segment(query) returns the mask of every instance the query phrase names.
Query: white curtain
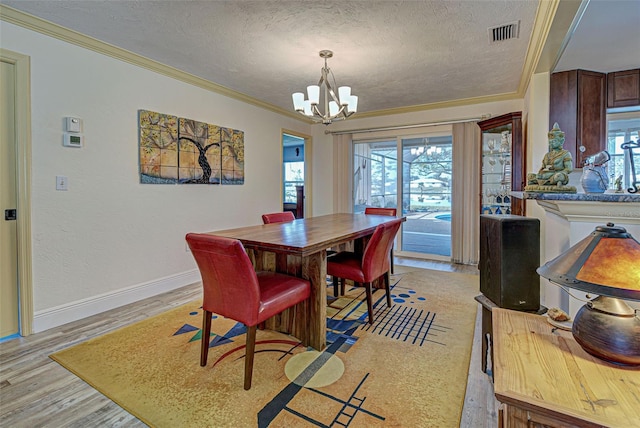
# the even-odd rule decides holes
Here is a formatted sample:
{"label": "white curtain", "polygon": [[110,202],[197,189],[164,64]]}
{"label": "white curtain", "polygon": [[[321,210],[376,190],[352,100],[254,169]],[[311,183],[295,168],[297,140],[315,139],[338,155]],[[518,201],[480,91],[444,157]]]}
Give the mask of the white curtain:
{"label": "white curtain", "polygon": [[352,212],[352,203],[351,199],[352,191],[352,166],[351,162],[352,144],[352,134],[333,135],[333,164],[334,168],[333,181],[333,213],[343,213]]}
{"label": "white curtain", "polygon": [[477,264],[479,259],[479,226],[480,204],[479,194],[480,190],[480,165],[481,147],[480,140],[481,136],[480,129],[476,122],[453,124],[452,130],[453,140],[452,147],[454,176],[452,186],[452,251],[451,258],[453,262],[465,264]]}

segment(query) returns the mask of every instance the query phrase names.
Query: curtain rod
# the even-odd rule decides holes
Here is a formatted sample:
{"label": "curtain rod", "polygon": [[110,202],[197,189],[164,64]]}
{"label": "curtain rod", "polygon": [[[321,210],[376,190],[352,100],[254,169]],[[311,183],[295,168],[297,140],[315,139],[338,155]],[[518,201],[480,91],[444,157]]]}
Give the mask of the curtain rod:
{"label": "curtain rod", "polygon": [[385,127],[361,129],[357,129],[338,131],[333,131],[325,130],[325,134],[337,135],[348,134],[352,134],[372,132],[415,128],[433,126],[453,124],[457,123],[474,122],[487,119],[492,115],[488,114],[480,117],[452,120],[408,125],[404,125]]}

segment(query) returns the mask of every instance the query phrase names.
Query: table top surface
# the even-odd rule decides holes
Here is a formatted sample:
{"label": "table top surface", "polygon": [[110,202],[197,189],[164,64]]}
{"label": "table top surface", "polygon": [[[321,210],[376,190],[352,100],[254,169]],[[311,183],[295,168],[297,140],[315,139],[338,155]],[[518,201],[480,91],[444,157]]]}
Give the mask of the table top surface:
{"label": "table top surface", "polygon": [[571,332],[558,329],[549,324],[543,316],[498,308],[492,310],[493,321],[494,391],[499,401],[525,409],[604,426],[617,427],[640,427],[640,367],[627,367],[611,364],[590,355],[573,339]]}
{"label": "table top surface", "polygon": [[378,225],[396,219],[395,217],[379,215],[340,213],[300,219],[289,222],[260,225],[208,232],[213,235],[226,237],[240,240],[245,247],[277,252],[285,252],[291,254],[306,255],[329,248],[334,245],[371,235]]}

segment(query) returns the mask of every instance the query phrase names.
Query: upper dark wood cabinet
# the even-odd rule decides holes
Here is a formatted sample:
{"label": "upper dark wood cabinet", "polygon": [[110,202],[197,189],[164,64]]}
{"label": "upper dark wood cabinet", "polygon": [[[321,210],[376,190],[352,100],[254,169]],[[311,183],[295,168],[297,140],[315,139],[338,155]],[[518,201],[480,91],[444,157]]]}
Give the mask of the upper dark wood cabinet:
{"label": "upper dark wood cabinet", "polygon": [[565,135],[565,143],[564,148],[572,153],[575,168],[582,168],[585,158],[606,149],[606,74],[602,73],[583,70],[573,70],[550,74],[550,103],[549,124],[551,128],[556,121]]}
{"label": "upper dark wood cabinet", "polygon": [[510,196],[509,191],[523,191],[525,183],[526,147],[522,126],[522,112],[514,112],[478,122],[480,128],[482,132],[481,179],[480,195],[481,207],[481,214],[502,214],[525,215],[525,200]]}
{"label": "upper dark wood cabinet", "polygon": [[607,108],[625,107],[640,105],[640,69],[629,70],[609,73],[607,75]]}

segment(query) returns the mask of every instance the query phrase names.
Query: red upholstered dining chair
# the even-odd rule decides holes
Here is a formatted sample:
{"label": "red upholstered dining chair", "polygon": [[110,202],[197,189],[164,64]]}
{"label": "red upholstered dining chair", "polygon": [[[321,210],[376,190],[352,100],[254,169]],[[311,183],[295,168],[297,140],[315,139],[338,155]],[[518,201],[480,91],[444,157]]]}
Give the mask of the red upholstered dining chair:
{"label": "red upholstered dining chair", "polygon": [[293,213],[289,211],[284,211],[286,212],[281,212],[265,214],[262,215],[263,224],[278,223],[293,221],[296,219]]}
{"label": "red upholstered dining chair", "polygon": [[310,283],[304,279],[273,272],[256,272],[241,242],[237,240],[205,234],[188,233],[186,239],[201,273],[203,289],[203,321],[200,364],[203,368],[207,363],[212,312],[242,323],[247,327],[244,385],[245,390],[250,389],[251,384],[257,325],[290,307],[307,299],[310,294]]}
{"label": "red upholstered dining chair", "polygon": [[338,285],[338,279],[340,280],[341,290],[344,295],[345,279],[353,280],[356,286],[365,286],[369,323],[372,324],[374,320],[372,301],[372,282],[381,277],[384,277],[387,304],[390,308],[391,302],[389,276],[390,250],[401,223],[401,218],[378,225],[366,246],[362,255],[346,251],[340,252],[327,259],[327,274],[333,276],[334,294],[337,295]]}
{"label": "red upholstered dining chair", "polygon": [[[396,217],[397,212],[396,208],[369,207],[368,207],[365,207],[365,214],[378,215],[383,215]],[[394,272],[394,266],[393,245],[390,251],[390,271],[392,275]]]}

